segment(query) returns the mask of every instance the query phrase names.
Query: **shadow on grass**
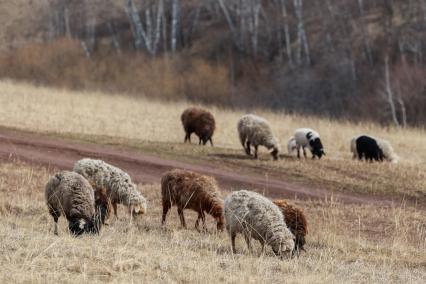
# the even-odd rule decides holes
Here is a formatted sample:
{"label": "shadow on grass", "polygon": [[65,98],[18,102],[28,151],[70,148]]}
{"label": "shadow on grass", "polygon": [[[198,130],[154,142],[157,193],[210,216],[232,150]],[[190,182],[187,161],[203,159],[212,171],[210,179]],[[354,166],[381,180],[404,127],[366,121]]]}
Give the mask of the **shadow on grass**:
{"label": "shadow on grass", "polygon": [[210,156],[225,159],[229,159],[246,160],[255,160],[253,156],[249,156],[244,154],[225,153],[213,153],[207,155]]}

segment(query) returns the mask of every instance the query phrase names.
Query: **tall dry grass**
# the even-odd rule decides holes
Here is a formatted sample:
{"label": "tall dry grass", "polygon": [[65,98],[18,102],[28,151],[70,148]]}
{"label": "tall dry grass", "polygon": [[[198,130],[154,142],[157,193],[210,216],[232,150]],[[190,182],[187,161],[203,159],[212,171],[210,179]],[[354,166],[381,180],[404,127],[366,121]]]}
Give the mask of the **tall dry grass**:
{"label": "tall dry grass", "polygon": [[[306,252],[298,258],[281,261],[275,257],[269,248],[262,256],[259,244],[252,255],[248,252],[241,237],[237,238],[237,254],[231,254],[230,241],[226,233],[213,234],[214,221],[207,217],[210,233],[201,234],[192,228],[185,230],[180,227],[176,210],[172,209],[165,229],[160,226],[161,214],[160,188],[158,184],[142,186],[140,188],[149,201],[149,210],[142,218],[129,225],[123,208],[119,208],[119,220],[104,228],[99,236],[71,237],[66,229],[66,221],[61,217],[59,236],[53,235],[53,221],[44,202],[44,186],[53,170],[30,166],[17,162],[1,162],[0,167],[0,235],[2,242],[0,248],[0,282],[5,283],[67,283],[84,282],[97,283],[104,282],[123,283],[136,282],[171,283],[178,282],[215,283],[219,282],[236,283],[390,283],[423,283],[426,276],[426,228],[424,222],[424,211],[406,207],[402,204],[393,208],[377,208],[369,206],[350,206],[332,202],[297,202],[298,206],[304,208],[309,224]],[[189,224],[195,224],[196,213],[185,212]]]}

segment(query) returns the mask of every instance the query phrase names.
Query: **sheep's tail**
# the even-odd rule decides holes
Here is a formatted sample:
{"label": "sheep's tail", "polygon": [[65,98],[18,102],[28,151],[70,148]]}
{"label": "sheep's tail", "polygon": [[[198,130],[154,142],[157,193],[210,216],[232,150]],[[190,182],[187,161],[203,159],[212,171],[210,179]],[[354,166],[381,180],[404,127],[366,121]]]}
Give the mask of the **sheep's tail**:
{"label": "sheep's tail", "polygon": [[238,129],[240,142],[243,147],[245,147],[246,137],[247,139],[245,131],[243,131],[242,126],[239,122],[238,127]]}
{"label": "sheep's tail", "polygon": [[63,176],[61,172],[58,172],[60,173],[56,173],[50,180],[49,183],[49,187],[52,188],[57,188],[61,182],[63,178]]}

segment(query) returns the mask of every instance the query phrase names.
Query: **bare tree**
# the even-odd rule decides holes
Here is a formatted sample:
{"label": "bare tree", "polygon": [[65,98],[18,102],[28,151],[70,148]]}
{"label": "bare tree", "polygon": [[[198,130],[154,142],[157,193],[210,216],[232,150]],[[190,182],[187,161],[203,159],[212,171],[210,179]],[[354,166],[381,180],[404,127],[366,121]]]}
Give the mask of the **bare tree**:
{"label": "bare tree", "polygon": [[173,0],[172,3],[172,14],[171,33],[171,52],[174,53],[175,53],[176,49],[178,32],[180,15],[180,1],[178,0]]}
{"label": "bare tree", "polygon": [[293,0],[293,3],[296,16],[298,22],[297,26],[298,42],[298,50],[296,54],[296,61],[299,66],[302,62],[302,49],[303,49],[305,56],[305,63],[309,66],[311,62],[309,46],[304,26],[303,7],[303,0]]}
{"label": "bare tree", "polygon": [[387,56],[385,59],[385,95],[390,108],[392,119],[395,125],[395,126],[400,127],[400,124],[397,117],[396,109],[394,101],[393,91],[392,91],[390,75],[389,66],[389,60]]}

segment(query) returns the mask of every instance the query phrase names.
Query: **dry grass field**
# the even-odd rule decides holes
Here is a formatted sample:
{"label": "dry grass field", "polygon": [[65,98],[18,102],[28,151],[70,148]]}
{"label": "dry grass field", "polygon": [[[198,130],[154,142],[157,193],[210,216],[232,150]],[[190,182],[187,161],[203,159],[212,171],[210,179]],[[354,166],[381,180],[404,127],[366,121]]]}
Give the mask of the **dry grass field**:
{"label": "dry grass field", "polygon": [[[260,255],[260,246],[257,246],[253,255],[249,254],[241,237],[237,239],[237,254],[231,254],[229,237],[224,233],[214,234],[212,220],[208,218],[210,233],[199,234],[191,225],[188,230],[180,229],[175,208],[169,213],[166,229],[160,226],[161,207],[158,184],[139,186],[149,201],[149,213],[130,225],[121,207],[119,211],[119,219],[103,229],[100,236],[85,236],[75,239],[68,234],[66,221],[61,217],[59,236],[53,234],[53,222],[44,203],[44,186],[53,169],[37,167],[14,161],[0,163],[0,237],[2,241],[0,252],[0,283],[66,283],[87,282],[94,283],[107,281],[117,283],[142,282],[167,283],[213,283],[218,282],[241,283],[394,283],[423,283],[426,276],[426,227],[424,223],[424,212],[403,205],[392,208],[377,208],[369,206],[344,205],[332,202],[297,202],[305,211],[310,225],[305,252],[298,258],[279,261],[269,248],[264,255]],[[188,224],[193,224],[196,215],[187,211]]]}
{"label": "dry grass field", "polygon": [[[251,111],[268,118],[286,153],[286,141],[296,127],[307,126],[317,129],[321,133],[328,156],[319,161],[299,160],[284,154],[279,162],[272,162],[265,150],[258,161],[247,159],[240,148],[236,130],[237,119],[246,112],[209,107],[215,115],[218,127],[214,137],[216,148],[183,144],[183,133],[179,116],[188,103],[167,103],[99,93],[85,93],[40,87],[8,81],[0,81],[0,125],[22,130],[45,133],[77,142],[81,141],[126,147],[167,158],[215,165],[238,172],[264,174],[266,181],[268,176],[279,176],[289,181],[315,188],[319,187],[335,191],[363,193],[371,197],[394,197],[396,201],[393,206],[383,206],[344,204],[332,200],[320,201],[298,200],[292,201],[305,210],[309,225],[306,252],[297,258],[281,261],[273,256],[270,249],[260,256],[260,245],[251,256],[240,236],[237,243],[238,254],[232,254],[227,233],[214,233],[212,219],[208,218],[210,233],[200,234],[190,225],[188,230],[181,229],[174,207],[169,215],[165,229],[160,224],[161,213],[159,183],[138,186],[149,201],[149,209],[146,215],[130,225],[122,207],[119,212],[120,218],[102,230],[100,236],[71,237],[67,231],[66,221],[61,217],[59,237],[53,234],[53,222],[44,203],[44,185],[55,169],[40,167],[13,160],[0,162],[0,283],[48,283],[100,282],[127,283],[131,282],[204,283],[226,282],[235,283],[423,283],[426,278],[426,231],[425,214],[426,178],[424,130],[386,128],[370,123],[357,124],[257,110]],[[398,164],[369,164],[352,161],[349,151],[349,138],[360,133],[370,133],[390,140],[401,160]],[[194,223],[196,215],[187,211],[188,224]]]}

